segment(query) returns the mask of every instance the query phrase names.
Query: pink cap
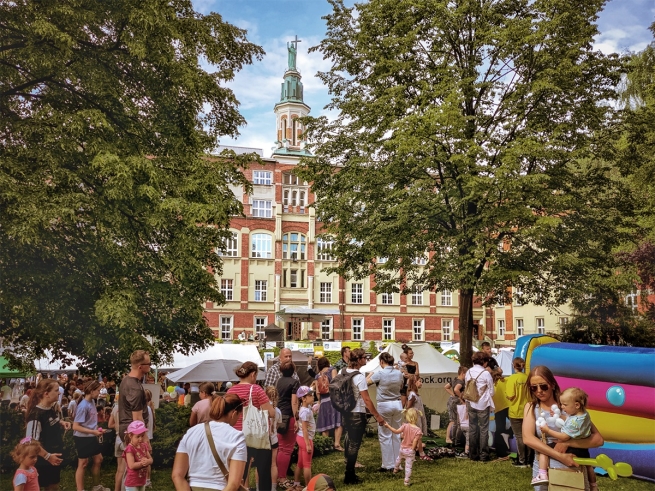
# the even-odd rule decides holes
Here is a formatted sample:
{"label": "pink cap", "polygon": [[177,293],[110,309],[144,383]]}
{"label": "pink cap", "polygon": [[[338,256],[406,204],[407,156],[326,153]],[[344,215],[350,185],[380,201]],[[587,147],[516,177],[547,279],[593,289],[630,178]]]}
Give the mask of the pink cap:
{"label": "pink cap", "polygon": [[147,432],[147,429],[145,425],[142,421],[136,420],[129,424],[129,425],[126,432],[128,433],[137,435],[140,434]]}

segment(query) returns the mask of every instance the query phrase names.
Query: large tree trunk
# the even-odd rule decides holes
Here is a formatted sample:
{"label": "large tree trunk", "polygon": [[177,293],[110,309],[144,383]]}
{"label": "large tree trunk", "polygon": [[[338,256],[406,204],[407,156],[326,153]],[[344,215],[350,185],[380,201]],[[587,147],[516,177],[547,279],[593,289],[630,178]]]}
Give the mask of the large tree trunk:
{"label": "large tree trunk", "polygon": [[460,351],[460,363],[462,366],[471,367],[473,325],[473,299],[474,293],[473,289],[462,289],[460,292],[459,317]]}

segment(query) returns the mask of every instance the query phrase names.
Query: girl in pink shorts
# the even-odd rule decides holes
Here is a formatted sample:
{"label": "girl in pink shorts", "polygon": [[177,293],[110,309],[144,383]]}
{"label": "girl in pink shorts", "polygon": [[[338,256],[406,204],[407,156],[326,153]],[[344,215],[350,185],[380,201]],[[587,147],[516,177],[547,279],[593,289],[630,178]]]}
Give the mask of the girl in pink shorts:
{"label": "girl in pink shorts", "polygon": [[297,397],[301,403],[301,407],[299,411],[299,429],[296,437],[296,441],[299,447],[298,456],[298,461],[295,472],[295,478],[294,487],[301,489],[300,484],[300,473],[302,469],[304,475],[305,485],[307,485],[311,479],[311,468],[313,453],[313,440],[316,430],[316,425],[312,408],[314,401],[314,395],[310,387],[302,386],[297,391]]}
{"label": "girl in pink shorts", "polygon": [[404,411],[407,423],[403,424],[399,429],[395,429],[385,422],[385,426],[394,433],[403,435],[400,449],[400,453],[397,458],[394,470],[394,474],[398,473],[402,458],[405,458],[405,477],[404,482],[405,486],[409,486],[413,463],[415,459],[415,453],[421,441],[422,431],[416,424],[420,416],[419,412],[415,408],[410,408]]}

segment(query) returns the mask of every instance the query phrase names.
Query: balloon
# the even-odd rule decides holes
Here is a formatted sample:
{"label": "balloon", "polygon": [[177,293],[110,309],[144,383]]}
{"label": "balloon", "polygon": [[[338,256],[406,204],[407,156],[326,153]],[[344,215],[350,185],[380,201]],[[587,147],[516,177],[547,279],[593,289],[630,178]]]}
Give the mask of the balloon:
{"label": "balloon", "polygon": [[173,394],[171,393],[175,392],[175,387],[173,386],[168,386],[167,388],[167,392]]}
{"label": "balloon", "polygon": [[564,420],[560,418],[556,418],[556,419],[555,423],[557,427],[561,429],[564,425],[565,424]]}
{"label": "balloon", "polygon": [[551,407],[551,411],[554,412],[559,411],[559,409],[557,405],[555,404],[554,403]]}
{"label": "balloon", "polygon": [[548,426],[554,426],[556,421],[556,418],[554,417],[547,417],[546,420],[546,424],[547,422]]}
{"label": "balloon", "polygon": [[618,462],[614,464],[614,466],[619,477],[629,477],[632,475],[633,471],[631,465],[627,463],[623,462]]}

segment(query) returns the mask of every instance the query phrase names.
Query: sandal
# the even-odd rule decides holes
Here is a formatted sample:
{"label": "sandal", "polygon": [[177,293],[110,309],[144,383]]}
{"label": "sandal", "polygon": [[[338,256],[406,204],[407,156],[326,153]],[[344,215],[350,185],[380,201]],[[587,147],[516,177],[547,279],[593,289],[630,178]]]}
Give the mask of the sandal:
{"label": "sandal", "polygon": [[340,452],[344,452],[344,447],[343,449],[340,445],[336,445],[332,448],[335,448],[333,449]]}
{"label": "sandal", "polygon": [[287,479],[278,482],[278,487],[279,487],[286,490],[292,490],[294,487],[294,483],[291,481]]}
{"label": "sandal", "polygon": [[419,457],[421,458],[420,459],[424,461],[431,461],[435,460],[427,455],[423,455]]}
{"label": "sandal", "polygon": [[362,464],[358,462],[356,462],[355,467],[356,468],[363,468],[366,467]]}

